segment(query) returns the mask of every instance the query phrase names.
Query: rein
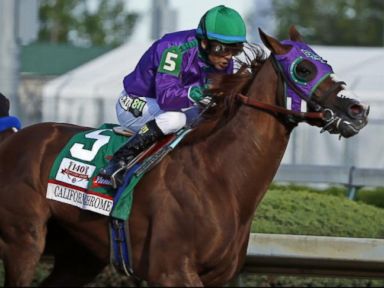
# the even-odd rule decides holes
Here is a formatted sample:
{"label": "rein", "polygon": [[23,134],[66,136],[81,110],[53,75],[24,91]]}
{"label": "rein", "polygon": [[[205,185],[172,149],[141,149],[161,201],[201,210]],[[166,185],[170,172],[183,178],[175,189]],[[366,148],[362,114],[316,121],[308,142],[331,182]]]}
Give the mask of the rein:
{"label": "rein", "polygon": [[278,106],[265,103],[248,97],[241,93],[237,93],[237,98],[245,105],[264,110],[277,114],[287,115],[295,117],[298,121],[303,121],[312,119],[318,119],[323,120],[326,118],[323,111],[321,112],[298,112],[294,111]]}

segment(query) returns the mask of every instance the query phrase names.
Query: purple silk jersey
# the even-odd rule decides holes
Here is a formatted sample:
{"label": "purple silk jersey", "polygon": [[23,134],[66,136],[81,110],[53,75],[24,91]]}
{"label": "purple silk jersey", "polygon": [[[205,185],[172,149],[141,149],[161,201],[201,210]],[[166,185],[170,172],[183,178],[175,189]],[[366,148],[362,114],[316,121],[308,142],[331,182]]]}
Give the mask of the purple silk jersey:
{"label": "purple silk jersey", "polygon": [[165,111],[178,111],[184,108],[190,107],[193,103],[188,97],[188,91],[191,86],[205,86],[208,73],[220,73],[233,74],[233,59],[224,71],[220,71],[209,65],[202,55],[199,51],[196,35],[196,29],[167,34],[163,37],[152,44],[152,45],[144,54],[141,58],[134,71],[126,76],[123,81],[125,91],[129,94],[143,97],[156,98],[161,109]]}

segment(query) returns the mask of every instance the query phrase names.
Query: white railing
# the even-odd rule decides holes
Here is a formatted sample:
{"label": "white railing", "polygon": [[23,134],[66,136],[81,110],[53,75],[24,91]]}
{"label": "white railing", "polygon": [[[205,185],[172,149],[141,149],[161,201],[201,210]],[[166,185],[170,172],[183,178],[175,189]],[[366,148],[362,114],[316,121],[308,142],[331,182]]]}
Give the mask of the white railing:
{"label": "white railing", "polygon": [[364,187],[384,187],[384,169],[366,168],[361,168],[353,166],[349,167],[339,166],[317,165],[301,165],[281,164],[274,179],[275,182],[292,183],[302,183],[307,184],[309,183],[320,184],[318,183],[344,185],[348,190],[348,196],[350,199],[354,199],[359,188]]}
{"label": "white railing", "polygon": [[247,253],[245,265],[243,271],[261,274],[298,275],[331,276],[384,278],[384,239],[353,238],[313,236],[251,233]]}

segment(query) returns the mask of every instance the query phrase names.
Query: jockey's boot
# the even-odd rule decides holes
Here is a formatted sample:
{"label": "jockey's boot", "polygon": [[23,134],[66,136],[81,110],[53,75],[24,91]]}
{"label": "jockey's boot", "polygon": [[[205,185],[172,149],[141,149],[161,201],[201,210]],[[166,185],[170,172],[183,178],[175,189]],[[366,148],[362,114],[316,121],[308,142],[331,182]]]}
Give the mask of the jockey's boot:
{"label": "jockey's boot", "polygon": [[124,179],[124,175],[126,171],[126,168],[130,161],[132,160],[145,149],[152,145],[157,140],[164,136],[163,132],[159,128],[154,120],[149,120],[140,130],[140,131],[130,138],[127,143],[120,147],[114,154],[106,167],[102,168],[100,171],[100,175],[111,180],[113,188],[116,188],[122,184]]}

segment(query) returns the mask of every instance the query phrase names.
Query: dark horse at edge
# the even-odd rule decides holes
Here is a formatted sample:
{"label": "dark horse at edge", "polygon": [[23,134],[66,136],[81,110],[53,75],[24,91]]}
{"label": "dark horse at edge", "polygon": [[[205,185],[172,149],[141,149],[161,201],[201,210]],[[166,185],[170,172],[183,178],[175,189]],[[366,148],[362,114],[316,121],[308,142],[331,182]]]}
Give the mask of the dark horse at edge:
{"label": "dark horse at edge", "polygon": [[[268,188],[279,166],[288,143],[290,133],[297,124],[287,120],[283,107],[284,97],[282,86],[284,81],[273,62],[272,55],[283,55],[293,48],[289,45],[284,44],[260,31],[262,40],[271,53],[269,57],[255,57],[253,74],[245,69],[234,75],[214,78],[212,92],[216,96],[217,104],[202,123],[170,154],[144,177],[135,190],[133,207],[129,221],[131,236],[133,267],[135,274],[150,285],[171,286],[217,286],[226,284],[240,271],[245,259],[252,219],[256,209]],[[46,248],[55,256],[53,271],[42,284],[48,286],[80,286],[90,282],[109,262],[109,238],[107,217],[55,201],[46,199],[47,180],[53,161],[69,139],[76,133],[90,128],[67,124],[51,123],[39,123],[16,132],[8,130],[1,133],[0,156],[0,256],[5,266],[5,286],[30,286],[37,265]],[[302,119],[309,123],[345,137],[353,136],[366,125],[369,107],[355,100],[337,96],[344,86],[328,77],[316,89],[311,99],[320,110],[302,114]],[[297,73],[304,77],[317,72],[307,63],[298,64]],[[302,41],[300,34],[292,27],[289,34],[292,41]],[[324,108],[339,120],[330,122],[324,115]]]}

